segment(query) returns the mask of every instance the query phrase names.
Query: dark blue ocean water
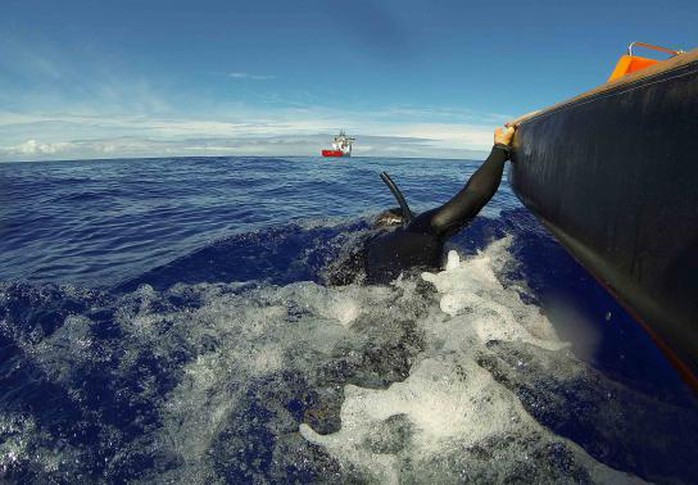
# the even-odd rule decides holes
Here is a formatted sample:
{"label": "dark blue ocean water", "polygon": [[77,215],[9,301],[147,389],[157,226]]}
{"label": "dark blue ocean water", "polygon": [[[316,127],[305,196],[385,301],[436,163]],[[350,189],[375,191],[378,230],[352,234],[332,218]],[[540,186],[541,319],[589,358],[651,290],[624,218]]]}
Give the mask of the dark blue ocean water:
{"label": "dark blue ocean water", "polygon": [[396,203],[377,175],[387,169],[401,187],[414,211],[426,210],[450,198],[479,164],[472,161],[404,159],[235,158],[231,157],[0,164],[0,479],[18,483],[134,482],[255,483],[284,482],[533,482],[614,483],[641,479],[663,483],[698,483],[696,466],[698,419],[694,397],[640,327],[546,232],[517,200],[506,182],[477,219],[449,243],[462,259],[460,267],[431,278],[437,288],[410,274],[387,286],[324,286],[326,271],[369,229],[372,216]]}

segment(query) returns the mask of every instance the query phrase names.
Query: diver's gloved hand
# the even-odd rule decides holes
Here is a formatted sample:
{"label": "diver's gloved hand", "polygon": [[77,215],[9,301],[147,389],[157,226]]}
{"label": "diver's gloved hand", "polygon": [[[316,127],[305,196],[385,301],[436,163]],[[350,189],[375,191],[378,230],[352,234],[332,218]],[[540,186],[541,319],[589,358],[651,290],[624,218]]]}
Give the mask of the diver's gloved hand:
{"label": "diver's gloved hand", "polygon": [[494,135],[494,143],[495,147],[505,150],[509,154],[511,149],[511,145],[516,129],[516,125],[511,124],[507,124],[504,128],[496,128]]}

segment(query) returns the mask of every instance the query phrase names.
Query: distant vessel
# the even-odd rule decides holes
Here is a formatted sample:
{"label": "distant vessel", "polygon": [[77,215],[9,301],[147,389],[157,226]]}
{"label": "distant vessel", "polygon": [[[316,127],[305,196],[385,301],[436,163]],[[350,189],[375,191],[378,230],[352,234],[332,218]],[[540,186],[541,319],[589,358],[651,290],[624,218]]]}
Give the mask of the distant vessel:
{"label": "distant vessel", "polygon": [[350,157],[352,150],[352,145],[356,138],[351,137],[347,137],[343,130],[338,134],[340,135],[335,136],[332,145],[332,149],[328,149],[322,150],[322,157]]}

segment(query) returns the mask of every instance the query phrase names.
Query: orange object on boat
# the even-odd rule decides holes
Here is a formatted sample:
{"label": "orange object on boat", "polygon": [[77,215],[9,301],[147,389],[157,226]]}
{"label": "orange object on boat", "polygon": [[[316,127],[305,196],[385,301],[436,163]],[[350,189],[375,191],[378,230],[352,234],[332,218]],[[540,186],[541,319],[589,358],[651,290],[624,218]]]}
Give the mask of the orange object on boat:
{"label": "orange object on boat", "polygon": [[662,61],[659,60],[633,55],[632,49],[635,46],[643,47],[670,54],[672,57],[684,53],[684,51],[670,49],[640,42],[632,42],[628,48],[628,54],[621,57],[616,66],[608,81],[613,81],[626,75],[646,68]]}
{"label": "orange object on boat", "polygon": [[658,63],[658,60],[637,56],[623,55],[618,62],[614,70],[609,79],[611,81],[624,76],[627,74],[638,71],[645,68]]}

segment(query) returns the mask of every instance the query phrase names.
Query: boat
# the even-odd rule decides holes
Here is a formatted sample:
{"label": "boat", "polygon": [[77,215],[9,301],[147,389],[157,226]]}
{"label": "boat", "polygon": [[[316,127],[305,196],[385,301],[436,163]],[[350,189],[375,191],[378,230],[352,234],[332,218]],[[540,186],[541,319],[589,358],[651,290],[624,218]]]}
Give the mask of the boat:
{"label": "boat", "polygon": [[[515,194],[583,266],[587,268],[646,329],[693,389],[698,390],[698,208],[698,48],[689,52],[676,51],[641,43],[633,43],[619,61],[609,80],[598,87],[566,101],[520,118],[513,143],[509,179]],[[632,49],[638,47],[668,52],[671,57],[661,61],[635,55]]]}
{"label": "boat", "polygon": [[346,133],[342,130],[338,135],[334,137],[332,145],[332,149],[326,149],[322,150],[322,157],[350,157],[352,152],[352,146],[355,138],[346,136]]}

